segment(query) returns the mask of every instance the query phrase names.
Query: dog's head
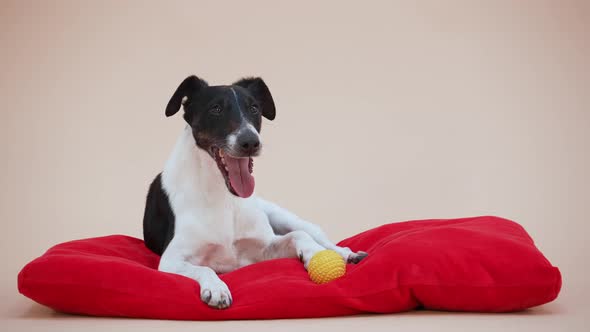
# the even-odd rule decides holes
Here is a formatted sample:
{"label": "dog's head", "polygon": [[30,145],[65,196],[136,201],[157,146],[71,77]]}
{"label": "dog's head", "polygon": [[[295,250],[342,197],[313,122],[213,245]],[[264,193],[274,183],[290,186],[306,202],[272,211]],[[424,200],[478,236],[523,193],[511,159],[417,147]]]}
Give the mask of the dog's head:
{"label": "dog's head", "polygon": [[229,191],[233,194],[240,197],[250,197],[254,191],[253,164],[252,158],[260,154],[262,144],[260,135],[262,116],[272,121],[275,117],[275,105],[269,90],[261,78],[246,78],[238,81],[228,86],[210,86],[203,80],[195,76],[190,76],[183,81],[171,98],[166,108],[166,116],[171,116],[177,113],[182,105],[184,112],[184,119],[191,126],[196,145],[207,152],[214,159],[225,182]]}

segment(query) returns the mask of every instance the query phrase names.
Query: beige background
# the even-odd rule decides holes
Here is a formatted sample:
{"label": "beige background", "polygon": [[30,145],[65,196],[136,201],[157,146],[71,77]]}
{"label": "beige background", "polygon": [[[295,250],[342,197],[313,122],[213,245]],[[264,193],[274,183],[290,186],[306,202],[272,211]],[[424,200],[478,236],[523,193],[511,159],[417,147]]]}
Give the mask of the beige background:
{"label": "beige background", "polygon": [[[588,214],[590,178],[590,1],[347,1],[162,2],[148,1],[0,1],[0,156],[0,221],[2,225],[0,291],[0,324],[20,330],[121,329],[148,331],[159,329],[197,330],[232,328],[255,331],[283,329],[303,330],[358,329],[417,330],[580,330],[588,315]],[[227,84],[244,75],[262,75],[273,93],[278,108],[276,121],[263,124],[264,154],[256,164],[257,192],[322,225],[335,241],[385,222],[427,218],[444,218],[493,214],[513,219],[523,224],[549,259],[563,271],[564,289],[556,302],[524,313],[505,315],[422,313],[315,320],[210,323],[96,319],[55,314],[16,293],[16,276],[21,267],[53,244],[73,239],[117,233],[141,236],[141,223],[147,186],[164,162],[183,125],[182,117],[164,118],[164,108],[175,87],[189,74],[196,74],[215,84]]]}

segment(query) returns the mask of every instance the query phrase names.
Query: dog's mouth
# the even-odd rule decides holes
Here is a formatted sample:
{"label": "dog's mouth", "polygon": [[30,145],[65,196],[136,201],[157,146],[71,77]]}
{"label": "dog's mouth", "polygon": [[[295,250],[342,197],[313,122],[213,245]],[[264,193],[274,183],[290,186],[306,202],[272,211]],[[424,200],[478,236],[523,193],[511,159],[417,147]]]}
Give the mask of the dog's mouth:
{"label": "dog's mouth", "polygon": [[211,147],[211,153],[220,171],[224,178],[226,185],[231,193],[237,196],[244,198],[250,197],[253,193],[255,185],[255,181],[252,175],[253,169],[253,159],[250,157],[236,157],[232,156],[223,149],[218,147]]}

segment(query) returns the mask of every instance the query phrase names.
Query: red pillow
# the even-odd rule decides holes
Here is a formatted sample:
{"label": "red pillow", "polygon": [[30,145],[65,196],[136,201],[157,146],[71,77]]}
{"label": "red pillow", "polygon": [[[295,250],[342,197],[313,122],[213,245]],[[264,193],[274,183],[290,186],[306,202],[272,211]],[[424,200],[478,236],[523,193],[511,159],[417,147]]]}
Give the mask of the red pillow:
{"label": "red pillow", "polygon": [[388,224],[359,234],[339,243],[352,249],[368,251],[369,256],[358,265],[348,265],[346,276],[325,285],[314,284],[309,278],[301,263],[296,259],[279,259],[251,265],[221,276],[232,292],[234,304],[227,310],[211,309],[199,300],[199,285],[189,278],[157,271],[159,257],[149,251],[139,239],[118,235],[74,241],[57,245],[24,267],[18,277],[18,288],[23,295],[61,312],[101,316],[110,316],[194,320],[296,318],[351,315],[362,313],[390,313],[422,308],[440,310],[490,312],[517,311],[549,302],[556,298],[561,286],[561,275],[534,245],[533,241],[521,226],[511,221],[495,217],[478,217],[452,220],[427,220]]}

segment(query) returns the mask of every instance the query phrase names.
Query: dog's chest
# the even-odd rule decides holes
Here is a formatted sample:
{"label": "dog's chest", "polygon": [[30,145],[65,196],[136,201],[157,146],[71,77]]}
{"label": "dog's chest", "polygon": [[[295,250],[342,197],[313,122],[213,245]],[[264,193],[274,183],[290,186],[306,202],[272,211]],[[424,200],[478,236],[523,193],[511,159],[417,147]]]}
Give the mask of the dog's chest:
{"label": "dog's chest", "polygon": [[211,213],[216,215],[213,221],[208,223],[205,228],[199,230],[198,241],[195,241],[194,253],[190,260],[193,264],[210,267],[218,273],[225,273],[256,262],[262,260],[264,251],[272,239],[274,234],[266,216],[263,211],[250,204],[237,203]]}

